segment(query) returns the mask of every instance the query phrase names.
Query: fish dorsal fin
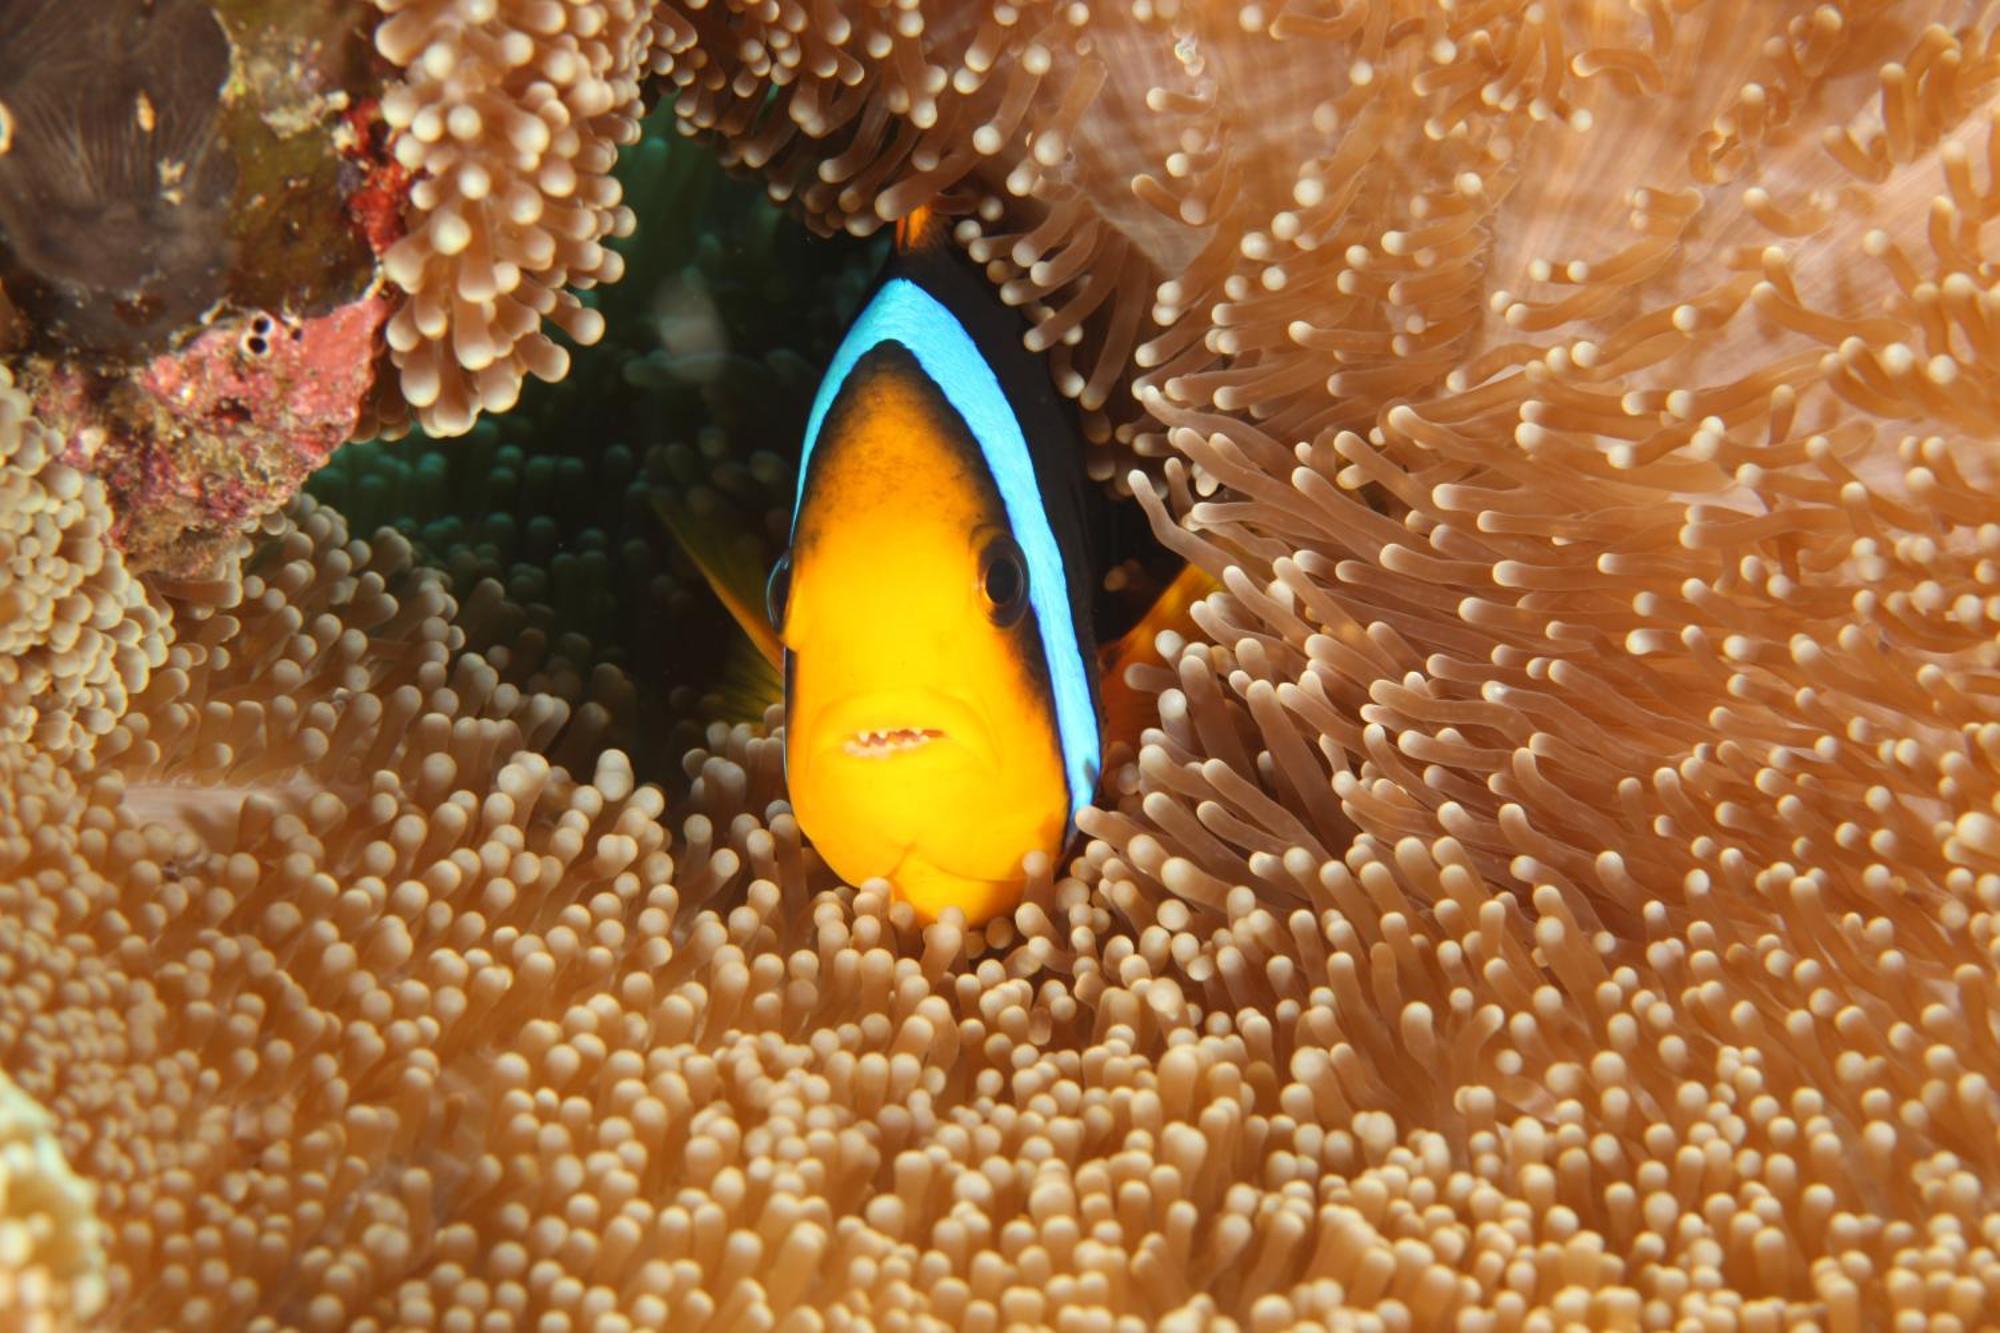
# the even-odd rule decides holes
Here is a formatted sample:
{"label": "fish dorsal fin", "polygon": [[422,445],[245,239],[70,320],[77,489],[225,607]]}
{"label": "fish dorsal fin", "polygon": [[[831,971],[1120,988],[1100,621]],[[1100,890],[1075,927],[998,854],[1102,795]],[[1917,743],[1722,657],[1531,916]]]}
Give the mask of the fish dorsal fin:
{"label": "fish dorsal fin", "polygon": [[766,570],[738,544],[729,541],[720,515],[702,515],[666,497],[654,497],[654,509],[678,545],[685,552],[764,661],[781,673],[783,664],[782,642],[763,611]]}
{"label": "fish dorsal fin", "polygon": [[1125,678],[1128,667],[1161,662],[1154,640],[1162,630],[1172,630],[1187,638],[1198,633],[1190,609],[1221,585],[1196,565],[1186,564],[1164,589],[1146,612],[1123,636],[1099,646],[1099,659],[1102,672],[1101,694],[1104,712],[1106,749],[1120,742],[1135,746],[1151,710],[1151,695],[1127,684]]}

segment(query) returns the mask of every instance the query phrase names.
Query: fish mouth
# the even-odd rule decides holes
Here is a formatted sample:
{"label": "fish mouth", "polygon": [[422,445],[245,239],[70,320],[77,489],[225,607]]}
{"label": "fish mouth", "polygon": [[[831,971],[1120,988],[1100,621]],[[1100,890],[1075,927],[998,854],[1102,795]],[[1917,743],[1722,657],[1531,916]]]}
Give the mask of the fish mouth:
{"label": "fish mouth", "polygon": [[986,721],[968,702],[926,689],[855,697],[822,708],[807,721],[815,738],[812,748],[849,758],[877,762],[960,749],[990,766],[995,751]]}
{"label": "fish mouth", "polygon": [[851,756],[867,759],[886,759],[898,754],[921,748],[935,740],[944,739],[947,733],[940,729],[925,727],[902,727],[889,729],[871,729],[851,734],[842,743],[843,752]]}

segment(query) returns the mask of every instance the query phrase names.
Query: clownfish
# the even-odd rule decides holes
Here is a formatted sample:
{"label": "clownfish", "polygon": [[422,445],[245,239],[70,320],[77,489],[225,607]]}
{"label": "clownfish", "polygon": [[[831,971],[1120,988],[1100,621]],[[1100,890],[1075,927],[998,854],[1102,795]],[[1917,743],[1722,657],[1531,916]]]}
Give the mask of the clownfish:
{"label": "clownfish", "polygon": [[787,549],[767,575],[761,608],[686,517],[662,507],[668,525],[783,681],[785,768],[794,817],[825,862],[851,884],[881,877],[928,922],[955,905],[975,924],[1014,907],[1023,890],[1023,858],[1035,850],[1057,858],[1095,792],[1118,727],[1137,733],[1123,669],[1149,652],[1158,630],[1179,623],[1213,582],[1189,565],[1121,639],[1100,644],[1101,493],[1093,495],[1083,472],[1083,444],[1043,365],[1023,346],[1023,320],[943,243],[939,221],[925,210],[898,225],[896,250],[820,381],[805,429]]}

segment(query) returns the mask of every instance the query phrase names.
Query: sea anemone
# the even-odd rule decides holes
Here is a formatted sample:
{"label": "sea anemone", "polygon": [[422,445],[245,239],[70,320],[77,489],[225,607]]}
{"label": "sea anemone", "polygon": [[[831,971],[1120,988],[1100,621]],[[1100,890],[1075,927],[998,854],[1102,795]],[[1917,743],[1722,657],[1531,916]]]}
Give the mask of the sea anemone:
{"label": "sea anemone", "polygon": [[0,1074],[0,1314],[9,1329],[25,1333],[51,1333],[97,1315],[104,1301],[104,1252],[90,1184],[79,1179],[62,1157],[52,1116]]}
{"label": "sea anemone", "polygon": [[[768,723],[713,727],[675,812],[620,749],[575,745],[569,700],[512,679],[483,628],[508,610],[496,584],[453,592],[391,531],[360,541],[312,501],[271,525],[237,573],[107,608],[105,632],[164,607],[171,642],[83,759],[19,740],[0,828],[0,1065],[51,1115],[64,1157],[99,1189],[110,1326],[678,1328],[1977,1328],[2000,1320],[1999,768],[1990,264],[1999,34],[1926,5],[1409,4],[834,7],[734,1],[605,17],[651,27],[675,115],[821,228],[863,231],[931,202],[1012,301],[1099,437],[1091,461],[1222,587],[1134,678],[1155,714],[1062,865],[1032,863],[1021,907],[976,931],[952,915],[921,930],[881,886],[836,884],[798,834]],[[522,50],[571,50],[549,6]]]}
{"label": "sea anemone", "polygon": [[603,241],[630,233],[634,220],[611,173],[618,148],[639,138],[639,89],[652,49],[651,5],[632,0],[555,4],[540,0],[375,0],[384,15],[374,38],[378,52],[405,73],[382,100],[397,162],[419,174],[410,191],[408,233],[384,254],[384,270],[407,299],[386,330],[404,398],[429,432],[462,434],[482,410],[503,411],[515,403],[526,374],[553,381],[566,373],[569,355],[542,330],[546,321],[585,345],[602,336],[603,321],[568,289],[617,280],[624,263]]}
{"label": "sea anemone", "polygon": [[109,540],[111,516],[104,485],[62,461],[60,439],[28,415],[28,404],[0,366],[0,572],[0,747],[29,744],[56,756],[88,755],[96,738],[112,728],[126,709],[130,695],[164,659],[165,625]]}

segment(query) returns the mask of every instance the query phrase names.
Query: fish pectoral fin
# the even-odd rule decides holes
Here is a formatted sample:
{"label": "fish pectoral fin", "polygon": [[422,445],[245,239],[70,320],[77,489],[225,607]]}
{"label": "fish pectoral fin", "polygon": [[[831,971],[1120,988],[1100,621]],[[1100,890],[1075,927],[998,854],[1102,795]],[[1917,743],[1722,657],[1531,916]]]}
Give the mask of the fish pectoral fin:
{"label": "fish pectoral fin", "polygon": [[730,539],[725,514],[702,515],[661,495],[653,497],[653,507],[666,528],[749,639],[750,644],[778,682],[777,697],[782,697],[783,648],[780,638],[762,610],[765,577],[768,573],[759,557]]}
{"label": "fish pectoral fin", "polygon": [[1120,742],[1136,745],[1151,703],[1125,681],[1126,670],[1133,665],[1160,661],[1154,641],[1159,632],[1170,629],[1188,638],[1200,632],[1191,615],[1192,606],[1220,587],[1213,577],[1192,563],[1184,566],[1135,625],[1122,636],[1099,647],[1106,746]]}
{"label": "fish pectoral fin", "polygon": [[783,704],[784,685],[782,668],[768,659],[760,648],[745,635],[733,638],[723,660],[719,689],[720,719],[727,722],[762,723],[771,707]]}
{"label": "fish pectoral fin", "polygon": [[1162,590],[1146,612],[1125,634],[1100,646],[1100,661],[1106,668],[1156,655],[1153,640],[1160,631],[1170,629],[1189,637],[1199,632],[1190,612],[1192,606],[1222,586],[1213,577],[1196,565],[1186,564]]}
{"label": "fish pectoral fin", "polygon": [[905,254],[936,247],[943,241],[946,229],[943,220],[931,205],[924,203],[896,221],[894,229],[894,247],[897,252]]}

